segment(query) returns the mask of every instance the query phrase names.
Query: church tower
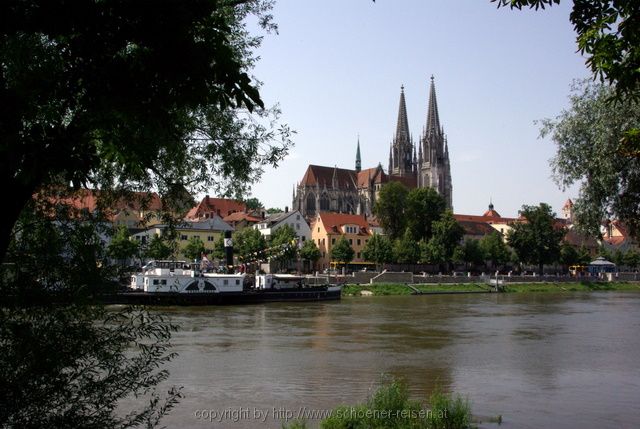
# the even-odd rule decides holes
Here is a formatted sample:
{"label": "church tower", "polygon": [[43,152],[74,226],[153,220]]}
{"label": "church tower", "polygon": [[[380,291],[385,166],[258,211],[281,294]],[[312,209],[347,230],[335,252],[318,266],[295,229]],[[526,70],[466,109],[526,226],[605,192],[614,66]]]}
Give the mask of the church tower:
{"label": "church tower", "polygon": [[409,130],[404,91],[404,86],[401,86],[401,90],[400,99],[396,132],[390,148],[389,163],[389,174],[400,176],[409,176],[414,174],[414,162],[413,155],[414,151],[412,139]]}
{"label": "church tower", "polygon": [[434,80],[433,75],[431,79],[427,118],[426,126],[421,137],[418,158],[418,187],[432,187],[445,199],[448,208],[452,209],[452,184],[447,139],[443,128],[440,124]]}
{"label": "church tower", "polygon": [[357,147],[356,157],[355,164],[355,169],[356,173],[359,173],[361,170],[361,156],[360,149],[359,136],[358,134]]}

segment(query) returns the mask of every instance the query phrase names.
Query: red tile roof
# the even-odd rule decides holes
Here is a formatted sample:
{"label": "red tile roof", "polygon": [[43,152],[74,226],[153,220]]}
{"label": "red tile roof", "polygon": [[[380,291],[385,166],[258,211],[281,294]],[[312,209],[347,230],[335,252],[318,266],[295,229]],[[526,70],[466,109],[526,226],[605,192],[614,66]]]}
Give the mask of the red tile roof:
{"label": "red tile roof", "polygon": [[247,210],[246,205],[242,202],[235,200],[220,198],[212,198],[207,195],[202,199],[203,200],[190,210],[184,218],[192,220],[198,219],[202,219],[215,214],[223,218],[235,212],[244,212]]}
{"label": "red tile roof", "polygon": [[309,165],[300,185],[309,186],[314,186],[318,185],[322,187],[332,188],[334,175],[335,174],[338,189],[354,188],[357,181],[355,170],[350,170],[334,167],[330,167],[314,165]]}
{"label": "red tile roof", "polygon": [[329,212],[321,212],[318,216],[326,232],[331,233],[341,233],[341,228],[345,225],[357,225],[360,229],[359,234],[368,235],[368,231],[369,221],[362,215],[345,214]]}
{"label": "red tile roof", "polygon": [[235,212],[223,218],[224,222],[238,222],[244,220],[248,222],[253,222],[257,223],[261,221],[262,221],[262,219],[258,217],[253,216],[245,212]]}
{"label": "red tile roof", "polygon": [[[107,218],[113,218],[115,214],[126,210],[138,212],[144,209],[144,211],[161,211],[163,206],[160,198],[158,194],[154,192],[131,192],[133,193],[115,199],[109,207],[103,208],[107,213]],[[46,197],[51,204],[64,204],[78,210],[86,210],[91,213],[97,211],[101,193],[107,195],[99,190],[85,189],[69,190],[59,197]],[[37,194],[34,198],[40,198]]]}
{"label": "red tile roof", "polygon": [[481,216],[485,217],[500,218],[501,218],[500,214],[495,210],[492,208],[488,210]]}

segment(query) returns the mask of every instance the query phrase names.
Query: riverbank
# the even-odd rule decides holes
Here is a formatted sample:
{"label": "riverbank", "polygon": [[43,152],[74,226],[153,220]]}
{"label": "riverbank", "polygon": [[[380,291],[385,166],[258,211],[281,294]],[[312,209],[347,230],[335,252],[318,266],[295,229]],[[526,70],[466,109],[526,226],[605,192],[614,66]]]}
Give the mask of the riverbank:
{"label": "riverbank", "polygon": [[[492,286],[484,283],[449,284],[414,284],[410,286],[404,284],[383,283],[379,284],[365,284],[361,285],[349,284],[343,286],[342,296],[381,296],[425,294],[470,293],[488,293],[494,290]],[[537,283],[512,283],[503,285],[503,291],[507,293],[552,292],[572,292],[577,291],[581,292],[600,291],[635,291],[640,292],[640,282],[565,282],[561,283],[551,282],[541,282]]]}

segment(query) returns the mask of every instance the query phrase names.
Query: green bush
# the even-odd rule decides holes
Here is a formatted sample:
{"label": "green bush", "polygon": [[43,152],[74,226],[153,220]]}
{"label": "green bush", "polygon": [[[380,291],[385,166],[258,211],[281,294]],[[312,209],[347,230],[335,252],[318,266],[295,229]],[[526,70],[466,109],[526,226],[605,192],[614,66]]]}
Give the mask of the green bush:
{"label": "green bush", "polygon": [[[452,396],[436,391],[429,397],[430,409],[423,406],[419,401],[411,400],[405,382],[392,379],[383,381],[381,385],[368,399],[365,404],[360,404],[353,406],[341,406],[334,409],[329,417],[322,421],[320,427],[324,429],[465,429],[471,427],[471,408],[469,402],[459,395]],[[289,426],[283,425],[283,429],[303,429],[307,427],[304,422],[293,422]]]}

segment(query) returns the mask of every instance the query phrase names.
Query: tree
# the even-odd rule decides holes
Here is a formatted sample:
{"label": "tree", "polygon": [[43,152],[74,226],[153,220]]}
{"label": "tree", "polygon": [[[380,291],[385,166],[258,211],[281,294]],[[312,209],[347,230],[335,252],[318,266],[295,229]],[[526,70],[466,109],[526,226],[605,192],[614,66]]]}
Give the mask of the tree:
{"label": "tree", "polygon": [[212,256],[216,259],[221,260],[225,260],[226,255],[225,253],[224,236],[220,235],[218,239],[215,241],[214,246],[212,253]]}
{"label": "tree", "polygon": [[399,238],[405,232],[407,220],[405,216],[404,209],[406,203],[408,191],[406,187],[401,182],[390,182],[382,186],[376,201],[373,210],[388,237],[392,240]]}
{"label": "tree", "polygon": [[404,264],[416,264],[420,258],[420,248],[417,241],[413,237],[411,232],[408,227],[402,238],[395,241],[393,251],[394,258],[397,263]]}
{"label": "tree", "polygon": [[453,259],[454,252],[464,235],[464,230],[455,219],[451,211],[447,210],[441,216],[439,220],[433,222],[432,228],[433,232],[431,239],[427,242],[426,249],[427,253],[425,259],[432,263],[447,264],[447,269]]}
{"label": "tree", "polygon": [[271,237],[269,242],[271,259],[277,262],[281,267],[285,267],[296,257],[297,249],[297,236],[295,231],[291,225],[285,224],[276,230]]}
{"label": "tree", "polygon": [[491,261],[493,268],[503,265],[510,261],[511,257],[511,252],[504,242],[502,234],[497,231],[493,231],[481,239],[479,244],[485,259]]}
{"label": "tree", "polygon": [[365,245],[363,252],[363,260],[376,263],[378,272],[382,264],[390,262],[393,260],[393,251],[392,246],[388,238],[382,235],[374,233]]}
{"label": "tree", "polygon": [[107,252],[110,257],[115,259],[121,261],[123,268],[127,259],[131,258],[137,254],[139,246],[137,242],[131,240],[128,230],[125,225],[120,225],[117,229],[112,239],[107,248]]}
{"label": "tree", "polygon": [[626,253],[624,259],[624,264],[630,268],[632,269],[636,269],[640,264],[640,253],[637,251],[633,249],[629,249]]}
{"label": "tree", "polygon": [[614,105],[607,101],[613,94],[613,89],[607,86],[591,84],[583,80],[574,84],[570,98],[571,107],[554,120],[548,119],[542,121],[541,136],[550,135],[559,148],[552,162],[555,178],[559,185],[565,188],[575,183],[581,183],[580,194],[574,205],[576,222],[580,229],[594,236],[599,236],[601,221],[611,218],[617,218],[625,223],[634,237],[638,237],[640,233],[640,151],[634,152],[627,147],[624,136],[625,130],[631,127],[640,127],[640,103],[632,100],[621,101]]}
{"label": "tree", "polygon": [[539,206],[531,206],[523,205],[521,212],[522,221],[514,223],[507,237],[509,245],[513,248],[520,260],[524,262],[537,265],[539,274],[543,275],[543,268],[544,264],[552,263],[558,260],[560,253],[560,243],[566,232],[564,228],[560,228],[555,225],[555,215],[549,205],[541,202]]}
{"label": "tree", "polygon": [[459,249],[459,260],[465,263],[466,266],[469,267],[469,265],[478,266],[484,263],[485,259],[485,254],[482,249],[482,247],[479,240],[475,239],[467,239]]}
{"label": "tree", "polygon": [[[172,354],[166,353],[171,327],[167,321],[143,310],[108,311],[93,304],[96,293],[113,289],[114,268],[105,260],[101,226],[105,221],[103,196],[156,188],[171,209],[185,194],[214,189],[240,198],[266,165],[277,165],[290,147],[290,130],[278,122],[279,109],[266,109],[250,73],[261,38],[247,32],[247,18],[254,15],[265,28],[274,29],[269,17],[270,0],[170,1],[152,5],[97,1],[74,4],[61,0],[43,1],[0,2],[0,101],[0,182],[9,198],[0,218],[0,260],[0,296],[12,298],[12,305],[0,307],[0,387],[0,427],[129,427],[144,424],[152,428],[177,398],[175,390],[164,404],[153,394],[147,405],[125,415],[129,398],[147,394],[168,375],[161,367]],[[39,207],[67,192],[69,183],[73,189],[92,187],[102,189],[96,212],[73,213],[66,207]]]}
{"label": "tree", "polygon": [[167,259],[173,254],[172,250],[170,246],[166,244],[162,237],[161,237],[156,234],[154,234],[149,243],[145,252],[146,256],[150,258],[156,260],[160,260]]}
{"label": "tree", "polygon": [[566,267],[569,267],[573,265],[577,265],[580,261],[580,256],[576,248],[568,243],[563,243],[560,247],[559,262]]}
{"label": "tree", "polygon": [[266,239],[257,229],[249,228],[245,228],[235,234],[233,243],[234,247],[234,252],[242,262],[252,262],[263,258],[266,247]]}
{"label": "tree", "polygon": [[260,202],[258,198],[252,197],[254,198],[249,198],[244,200],[244,202],[248,210],[253,211],[255,211],[264,208],[263,204]]}
{"label": "tree", "polygon": [[[19,217],[7,254],[8,259],[21,262],[0,275],[0,287],[3,299],[0,308],[0,343],[3,351],[0,355],[0,427],[131,427],[143,425],[153,428],[181,394],[173,388],[162,402],[156,386],[168,378],[168,371],[161,367],[176,355],[169,350],[170,333],[176,329],[158,313],[135,308],[110,309],[100,305],[91,305],[95,294],[114,291],[117,284],[111,281],[117,271],[104,257],[105,246],[100,237],[104,235],[106,226],[103,222],[97,222],[90,213],[78,214],[78,219],[62,212],[58,219],[52,219],[52,209],[38,211],[31,202]],[[129,405],[132,395],[140,398],[139,407]]]}
{"label": "tree", "polygon": [[203,242],[197,237],[191,237],[188,241],[186,245],[183,249],[182,252],[186,258],[190,261],[198,260],[201,259],[202,254],[206,252],[205,246]]}
{"label": "tree", "polygon": [[[587,57],[586,63],[591,69],[594,76],[607,81],[616,87],[617,97],[623,99],[629,96],[637,98],[640,94],[640,27],[638,20],[640,7],[636,1],[618,0],[584,0],[574,2],[570,19],[577,34],[577,42],[579,51]],[[491,0],[501,6],[508,6],[519,9],[526,7],[538,9],[544,9],[546,5],[560,4],[560,0]]]}
{"label": "tree", "polygon": [[266,210],[267,215],[268,214],[273,214],[282,213],[285,211],[279,208],[270,208]]}
{"label": "tree", "polygon": [[0,13],[4,23],[0,37],[0,142],[0,181],[6,193],[11,193],[0,218],[0,259],[4,259],[11,231],[21,211],[36,192],[55,184],[91,185],[106,190],[117,186],[129,189],[157,189],[165,196],[186,185],[194,192],[212,188],[239,195],[245,192],[249,183],[259,178],[264,165],[276,165],[286,154],[290,143],[288,127],[278,124],[278,109],[265,109],[256,85],[249,74],[255,60],[253,50],[260,44],[260,37],[250,35],[246,28],[246,16],[255,15],[266,30],[275,29],[269,16],[270,0],[202,1],[195,5],[177,1],[165,2],[149,7],[140,4],[135,7],[119,2],[87,2],[81,7],[62,0],[45,1],[0,2]]}
{"label": "tree", "polygon": [[446,202],[443,197],[439,195],[435,189],[428,187],[426,188],[416,188],[409,191],[406,198],[406,202],[404,211],[406,218],[407,227],[411,232],[413,239],[417,241],[422,240],[430,240],[432,233],[432,223],[440,218],[446,207]]}
{"label": "tree", "polygon": [[306,240],[300,249],[299,252],[301,258],[310,262],[311,266],[313,266],[317,260],[321,257],[321,253],[317,246],[313,240]]}
{"label": "tree", "polygon": [[354,257],[355,252],[344,235],[338,241],[332,248],[330,255],[332,260],[335,261],[346,264],[352,261]]}

